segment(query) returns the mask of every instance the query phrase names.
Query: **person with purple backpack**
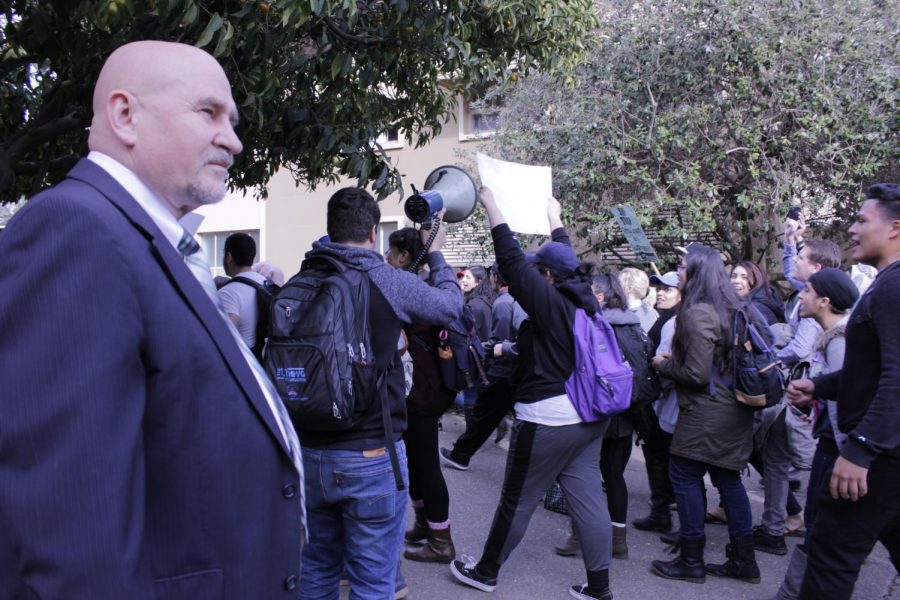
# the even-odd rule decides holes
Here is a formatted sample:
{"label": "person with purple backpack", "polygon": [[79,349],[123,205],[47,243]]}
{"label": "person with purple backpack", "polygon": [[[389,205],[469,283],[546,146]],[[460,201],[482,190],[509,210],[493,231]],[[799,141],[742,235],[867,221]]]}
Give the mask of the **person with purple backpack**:
{"label": "person with purple backpack", "polygon": [[592,265],[580,263],[571,247],[561,220],[561,207],[555,199],[549,200],[548,215],[553,238],[535,254],[524,254],[496,204],[490,189],[482,186],[478,197],[489,218],[499,270],[509,285],[509,291],[530,317],[521,326],[517,340],[519,357],[515,373],[515,414],[501,497],[480,560],[464,555],[450,564],[453,576],[464,584],[489,593],[495,589],[500,568],[521,540],[538,502],[554,480],[558,480],[568,500],[573,522],[581,542],[588,583],[570,586],[569,595],[582,600],[611,600],[609,569],[611,558],[611,526],[606,503],[600,493],[601,477],[598,460],[608,418],[584,422],[566,392],[566,383],[574,369],[576,309],[582,309],[591,317],[601,310],[590,286]]}

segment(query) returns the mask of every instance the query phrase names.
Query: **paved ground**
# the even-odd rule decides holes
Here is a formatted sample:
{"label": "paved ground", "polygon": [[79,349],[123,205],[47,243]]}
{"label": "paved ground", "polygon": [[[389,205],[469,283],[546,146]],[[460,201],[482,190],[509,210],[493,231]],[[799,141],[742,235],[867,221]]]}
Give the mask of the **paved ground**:
{"label": "paved ground", "polygon": [[[422,564],[404,560],[403,569],[411,590],[410,599],[446,600],[495,599],[551,600],[568,598],[567,588],[572,584],[583,582],[585,576],[580,558],[563,558],[554,554],[551,547],[563,539],[567,528],[567,518],[538,508],[523,541],[503,567],[496,590],[490,595],[458,584],[445,565]],[[629,560],[614,560],[611,569],[611,587],[617,600],[663,599],[667,600],[736,599],[765,598],[775,593],[789,558],[758,553],[758,561],[763,575],[762,582],[757,585],[709,577],[704,585],[665,580],[650,574],[649,567],[652,560],[666,557],[663,545],[654,534],[637,531],[629,527]],[[468,472],[444,469],[451,496],[451,521],[457,553],[480,554],[499,496],[506,456],[505,443],[498,446],[489,441],[473,459]],[[864,567],[856,587],[855,600],[900,600],[900,583],[883,547],[879,545]],[[649,494],[641,453],[636,449],[626,472],[630,493],[629,519],[646,514]],[[707,526],[708,543],[705,556],[708,561],[723,562],[727,531],[724,526]],[[443,421],[442,445],[449,446],[464,429],[462,417],[447,414]],[[750,494],[756,523],[761,515],[763,498],[756,472],[744,482]],[[789,538],[789,551],[797,542],[798,538]],[[805,486],[798,499],[805,503]]]}

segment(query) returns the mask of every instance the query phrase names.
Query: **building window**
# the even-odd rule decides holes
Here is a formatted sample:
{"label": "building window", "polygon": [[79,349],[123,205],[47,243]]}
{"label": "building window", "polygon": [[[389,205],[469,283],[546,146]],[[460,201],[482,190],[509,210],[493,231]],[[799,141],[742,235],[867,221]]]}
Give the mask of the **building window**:
{"label": "building window", "polygon": [[492,133],[499,129],[500,123],[500,117],[499,112],[482,113],[481,112],[472,114],[473,134],[485,134]]}
{"label": "building window", "polygon": [[460,99],[458,120],[459,124],[459,137],[461,141],[484,138],[493,135],[501,126],[500,111],[503,105],[498,96],[491,99],[478,102],[471,102],[463,98]]}
{"label": "building window", "polygon": [[377,142],[384,150],[397,149],[404,147],[404,141],[400,133],[400,129],[395,127],[378,136],[377,138]]}
{"label": "building window", "polygon": [[256,243],[257,249],[257,253],[254,259],[254,263],[259,261],[260,241],[260,234],[259,230],[242,230],[238,231],[230,231],[201,233],[197,235],[198,240],[201,246],[204,250],[210,263],[212,274],[214,276],[225,276],[223,264],[225,242],[229,235],[240,232],[250,235]]}
{"label": "building window", "polygon": [[389,249],[389,236],[394,232],[401,228],[401,222],[397,219],[390,220],[382,220],[379,225],[376,232],[376,250],[383,255]]}

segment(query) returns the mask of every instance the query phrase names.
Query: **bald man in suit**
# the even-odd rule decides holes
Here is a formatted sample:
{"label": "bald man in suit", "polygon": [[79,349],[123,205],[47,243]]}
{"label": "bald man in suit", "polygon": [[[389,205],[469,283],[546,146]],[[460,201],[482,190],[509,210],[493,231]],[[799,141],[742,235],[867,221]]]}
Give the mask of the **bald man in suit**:
{"label": "bald man in suit", "polygon": [[228,168],[242,147],[234,131],[238,115],[224,71],[211,55],[188,45],[138,41],[115,50],[104,64],[95,88],[88,156],[75,166],[64,181],[32,198],[0,236],[0,577],[0,598],[201,599],[292,598],[297,587],[304,526],[302,469],[296,437],[280,405],[208,291],[209,275],[195,241],[177,221],[198,206],[219,201],[225,194]]}

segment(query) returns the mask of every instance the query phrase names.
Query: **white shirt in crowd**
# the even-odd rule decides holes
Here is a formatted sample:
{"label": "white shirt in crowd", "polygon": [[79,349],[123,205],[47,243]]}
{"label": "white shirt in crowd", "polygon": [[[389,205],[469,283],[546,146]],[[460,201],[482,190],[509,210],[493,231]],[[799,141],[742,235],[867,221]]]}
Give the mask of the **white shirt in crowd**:
{"label": "white shirt in crowd", "polygon": [[[252,286],[237,282],[226,285],[218,291],[225,313],[229,315],[233,315],[238,319],[237,328],[241,336],[249,348],[253,348],[256,341],[257,314],[256,291]],[[249,279],[259,283],[264,283],[267,279],[262,275],[253,271],[239,273],[236,277]]]}

